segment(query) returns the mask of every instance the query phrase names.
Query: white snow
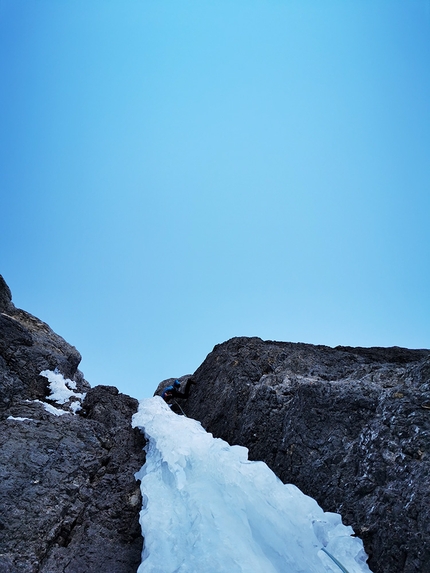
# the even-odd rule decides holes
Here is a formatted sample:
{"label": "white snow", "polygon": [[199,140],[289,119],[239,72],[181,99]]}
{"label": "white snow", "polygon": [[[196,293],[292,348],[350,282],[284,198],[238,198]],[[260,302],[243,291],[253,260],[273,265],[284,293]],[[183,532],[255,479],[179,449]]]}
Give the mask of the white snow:
{"label": "white snow", "polygon": [[48,379],[51,392],[49,399],[63,405],[73,397],[77,398],[81,401],[85,396],[85,394],[73,392],[76,388],[76,382],[72,381],[69,379],[65,379],[61,373],[45,370],[39,373]]}
{"label": "white snow", "polygon": [[361,540],[352,536],[353,528],[344,526],[339,515],[323,511],[315,501],[290,484],[284,485],[264,463],[248,461],[246,448],[230,445],[206,432],[197,421],[174,414],[160,397],[140,401],[138,412],[133,417],[132,427],[139,427],[148,439],[146,463],[135,477],[141,480],[143,503],[140,519],[145,545],[138,573],[342,573],[370,573]]}
{"label": "white snow", "polygon": [[[69,408],[74,415],[75,413],[81,409],[81,403],[86,394],[73,391],[76,390],[76,382],[69,379],[65,379],[62,374],[56,370],[54,371],[45,370],[39,373],[48,379],[49,383],[50,393],[49,399],[58,403],[59,404],[64,404],[70,401]],[[68,412],[58,409],[42,402],[44,405],[47,411],[56,415],[61,415]],[[51,406],[49,410],[47,406]]]}
{"label": "white snow", "polygon": [[82,409],[81,402],[75,401],[73,401],[70,405],[69,407],[73,414],[76,414],[76,412]]}
{"label": "white snow", "polygon": [[61,416],[70,413],[65,410],[60,409],[56,408],[50,404],[47,403],[39,400],[34,400],[33,402],[42,404],[45,410],[50,413],[57,416]]}
{"label": "white snow", "polygon": [[8,416],[7,420],[24,421],[28,420],[29,421],[33,421],[33,419],[25,417],[18,417]]}

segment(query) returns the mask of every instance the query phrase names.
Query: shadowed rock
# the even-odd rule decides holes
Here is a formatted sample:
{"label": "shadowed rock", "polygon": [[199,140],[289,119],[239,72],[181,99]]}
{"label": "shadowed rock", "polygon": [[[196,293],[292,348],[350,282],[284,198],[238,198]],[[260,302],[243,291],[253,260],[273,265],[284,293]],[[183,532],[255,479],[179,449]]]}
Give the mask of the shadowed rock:
{"label": "shadowed rock", "polygon": [[[116,388],[105,386],[91,388],[77,368],[80,361],[79,353],[44,323],[31,315],[14,307],[8,287],[0,276],[0,573],[93,573],[100,570],[109,573],[135,573],[141,560],[142,540],[138,519],[141,503],[140,491],[133,474],[144,464],[143,436],[131,427],[131,417],[137,409],[137,400],[119,393]],[[49,402],[48,380],[39,372],[56,369],[77,384],[76,391],[86,395],[79,415],[72,415],[65,406],[55,404],[56,408],[67,410],[64,415],[56,416],[47,412],[41,402]]]}

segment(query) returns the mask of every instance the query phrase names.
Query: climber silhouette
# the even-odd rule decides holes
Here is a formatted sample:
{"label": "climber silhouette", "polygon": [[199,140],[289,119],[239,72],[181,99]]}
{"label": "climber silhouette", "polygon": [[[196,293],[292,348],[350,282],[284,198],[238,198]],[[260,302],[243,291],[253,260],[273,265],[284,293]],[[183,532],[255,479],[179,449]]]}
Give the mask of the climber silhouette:
{"label": "climber silhouette", "polygon": [[189,397],[191,384],[192,385],[196,383],[191,377],[186,380],[183,392],[180,389],[182,384],[176,379],[173,384],[164,388],[161,395],[164,401],[169,404],[170,408],[177,413],[183,412],[179,405],[175,401],[176,397],[177,398],[185,399]]}

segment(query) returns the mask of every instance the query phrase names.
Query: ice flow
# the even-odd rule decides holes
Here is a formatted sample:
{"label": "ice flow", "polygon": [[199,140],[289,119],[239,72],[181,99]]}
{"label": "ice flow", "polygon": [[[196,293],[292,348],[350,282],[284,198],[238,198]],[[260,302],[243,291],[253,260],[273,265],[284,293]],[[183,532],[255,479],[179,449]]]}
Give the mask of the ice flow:
{"label": "ice flow", "polygon": [[353,536],[352,528],[343,525],[338,514],[323,512],[315,500],[305,495],[294,485],[282,483],[264,462],[248,462],[248,449],[238,446],[232,446],[206,432],[197,421],[173,413],[160,397],[140,401],[138,412],[133,417],[132,425],[141,429],[148,441],[146,463],[135,477],[141,480],[143,503],[140,519],[144,541],[144,548],[139,573],[370,573],[361,540]]}

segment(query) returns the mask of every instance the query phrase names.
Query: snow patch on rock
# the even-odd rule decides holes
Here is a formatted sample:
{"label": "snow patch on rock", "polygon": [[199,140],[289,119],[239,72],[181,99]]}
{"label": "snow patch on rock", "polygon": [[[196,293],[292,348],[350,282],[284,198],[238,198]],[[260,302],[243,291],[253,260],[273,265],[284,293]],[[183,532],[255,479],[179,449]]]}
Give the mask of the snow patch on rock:
{"label": "snow patch on rock", "polygon": [[[69,410],[74,414],[81,409],[81,404],[87,394],[75,392],[77,383],[69,379],[64,378],[62,374],[56,370],[55,371],[45,370],[39,373],[40,375],[46,377],[49,382],[49,387],[51,392],[48,399],[62,405],[68,403]],[[68,412],[64,410],[58,409],[51,405],[44,402],[42,403],[47,411],[55,415],[62,415]]]}
{"label": "snow patch on rock", "polygon": [[33,402],[42,404],[44,408],[47,412],[56,416],[61,416],[69,413],[68,411],[60,409],[57,408],[52,405],[42,401],[38,400],[34,400]]}

